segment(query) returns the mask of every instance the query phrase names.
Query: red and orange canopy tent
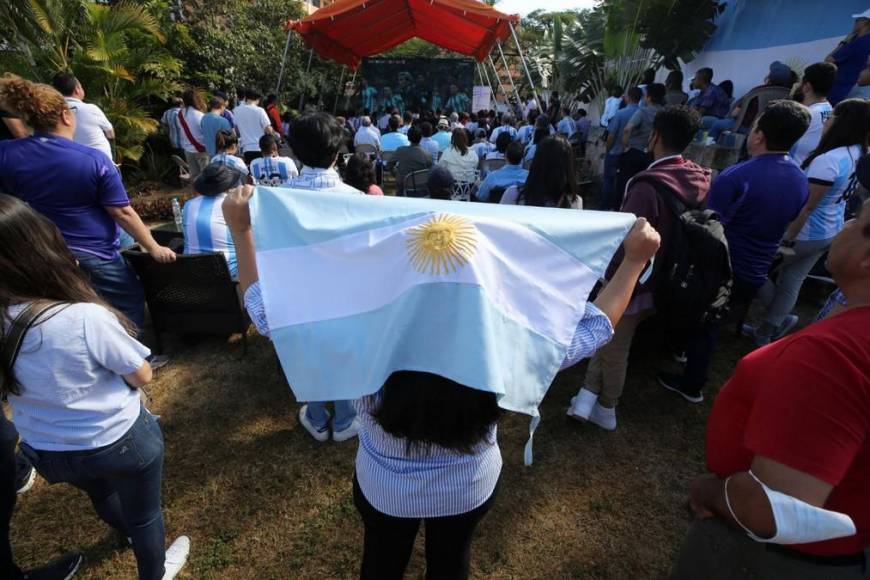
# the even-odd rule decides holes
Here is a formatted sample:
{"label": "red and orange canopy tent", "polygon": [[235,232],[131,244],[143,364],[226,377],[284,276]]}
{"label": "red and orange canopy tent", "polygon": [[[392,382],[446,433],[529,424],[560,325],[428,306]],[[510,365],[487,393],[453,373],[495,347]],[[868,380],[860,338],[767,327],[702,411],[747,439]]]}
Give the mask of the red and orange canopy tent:
{"label": "red and orange canopy tent", "polygon": [[301,20],[288,22],[287,29],[299,33],[306,44],[320,55],[356,69],[364,57],[382,53],[416,36],[438,46],[484,61],[496,43],[504,40],[511,34],[511,25],[519,21],[519,16],[505,14],[476,0],[340,0]]}
{"label": "red and orange canopy tent", "polygon": [[[300,34],[305,44],[320,56],[339,62],[356,71],[363,58],[382,53],[412,38],[417,37],[446,49],[473,57],[480,63],[488,58],[492,49],[513,34],[527,75],[531,79],[513,25],[519,22],[519,16],[505,14],[477,0],[339,0],[300,20],[290,21],[286,24],[289,39],[290,30]],[[284,66],[283,60],[278,85],[280,89]],[[287,56],[285,47],[284,61]]]}

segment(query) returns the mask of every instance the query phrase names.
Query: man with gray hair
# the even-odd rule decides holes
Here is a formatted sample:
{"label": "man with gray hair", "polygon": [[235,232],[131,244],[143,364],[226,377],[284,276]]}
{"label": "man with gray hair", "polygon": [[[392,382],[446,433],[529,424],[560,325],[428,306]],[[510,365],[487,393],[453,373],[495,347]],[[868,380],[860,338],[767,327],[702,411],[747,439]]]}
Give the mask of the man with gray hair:
{"label": "man with gray hair", "polygon": [[364,145],[371,145],[380,150],[380,133],[377,128],[372,125],[372,119],[368,116],[363,116],[361,119],[361,126],[357,131],[354,138],[354,146]]}

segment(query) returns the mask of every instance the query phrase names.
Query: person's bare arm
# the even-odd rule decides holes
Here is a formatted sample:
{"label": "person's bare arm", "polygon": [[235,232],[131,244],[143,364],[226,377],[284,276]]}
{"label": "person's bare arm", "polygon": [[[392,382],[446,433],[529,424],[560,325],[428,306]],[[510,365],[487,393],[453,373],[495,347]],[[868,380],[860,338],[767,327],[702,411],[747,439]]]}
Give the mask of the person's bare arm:
{"label": "person's bare arm", "polygon": [[784,241],[793,241],[800,232],[809,217],[824,197],[830,186],[816,183],[809,183],[809,196],[806,203],[797,217],[789,225],[783,237]]}
{"label": "person's bare arm", "polygon": [[246,185],[230,192],[225,198],[222,207],[225,220],[232,234],[236,252],[239,285],[243,296],[249,287],[258,281],[258,273],[254,240],[251,225],[249,203],[254,191],[252,186]]}
{"label": "person's bare arm", "polygon": [[126,383],[131,387],[137,389],[141,388],[147,384],[152,380],[152,369],[149,362],[145,361],[140,368],[133,372],[122,376]]}
{"label": "person's bare arm", "polygon": [[[719,517],[738,529],[744,526],[760,538],[770,538],[777,534],[776,524],[768,498],[763,489],[748,472],[741,472],[731,476],[728,482],[728,501],[739,522],[732,515],[725,498],[725,480],[711,474],[704,475],[693,482],[690,493],[690,505],[699,518]],[[752,473],[769,488],[798,499],[816,507],[823,507],[834,486],[810,475],[765,457],[756,455],[751,466]]]}
{"label": "person's bare arm", "polygon": [[623,151],[627,151],[629,147],[629,142],[631,134],[635,127],[632,123],[628,123],[622,133],[621,138],[621,144]]}
{"label": "person's bare arm", "polygon": [[3,117],[3,121],[6,126],[14,138],[21,138],[29,136],[29,131],[26,125],[19,118],[9,117]]}
{"label": "person's bare arm", "polygon": [[173,262],[176,258],[176,254],[170,249],[159,245],[154,239],[149,229],[145,225],[132,206],[103,206],[115,222],[123,229],[134,238],[137,243],[157,261],[162,263]]}
{"label": "person's bare arm", "polygon": [[637,219],[634,225],[623,242],[625,256],[614,274],[601,291],[593,304],[606,315],[615,328],[629,303],[637,281],[649,261],[659,248],[661,241],[659,234],[643,217]]}
{"label": "person's bare arm", "polygon": [[115,133],[113,129],[106,129],[108,130],[104,130],[104,135],[105,133],[107,139],[110,140],[114,140],[115,138]]}
{"label": "person's bare arm", "polygon": [[605,152],[609,152],[614,143],[616,139],[616,135],[613,131],[609,131],[608,134],[605,144]]}

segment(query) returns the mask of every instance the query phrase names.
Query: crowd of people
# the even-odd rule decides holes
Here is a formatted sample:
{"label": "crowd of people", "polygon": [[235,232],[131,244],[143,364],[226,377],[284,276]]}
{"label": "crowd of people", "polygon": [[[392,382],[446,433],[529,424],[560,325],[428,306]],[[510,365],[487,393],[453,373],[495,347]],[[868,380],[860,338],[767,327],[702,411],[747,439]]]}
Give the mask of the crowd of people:
{"label": "crowd of people", "polygon": [[[603,168],[596,210],[628,212],[638,217],[575,331],[562,368],[591,359],[566,416],[612,432],[628,372],[631,345],[641,323],[656,319],[666,350],[683,365],[683,373],[658,373],[660,385],[690,403],[701,403],[721,329],[733,323],[759,347],[740,361],[714,401],[707,428],[707,473],[691,484],[690,504],[698,518],[690,528],[674,569],[674,577],[858,578],[870,571],[870,341],[870,200],[862,203],[857,191],[870,185],[870,99],[845,97],[861,79],[870,37],[870,14],[858,15],[853,33],[825,61],[809,65],[799,76],[777,60],[764,83],[735,100],[710,69],[699,69],[685,91],[682,74],[673,70],[662,85],[651,70],[638,86],[613,89],[602,114]],[[140,391],[152,378],[149,349],[141,343],[145,306],[143,287],[119,251],[122,230],[158,262],[173,262],[177,254],[159,245],[133,209],[112,156],[112,126],[72,74],[60,73],[50,87],[7,74],[0,81],[0,269],[0,392],[11,403],[13,421],[1,414],[0,573],[5,578],[70,578],[83,560],[73,553],[28,574],[14,566],[8,528],[17,492],[27,490],[37,472],[50,483],[67,483],[85,491],[102,520],[129,540],[141,579],[172,579],[185,564],[191,541],[182,535],[166,550],[161,505],[163,439],[159,422],[141,401]],[[584,203],[575,160],[586,152],[592,126],[583,108],[563,106],[555,94],[544,107],[500,113],[384,108],[336,117],[319,111],[283,117],[274,97],[248,87],[231,96],[217,92],[205,103],[194,89],[173,98],[161,121],[171,145],[184,153],[196,196],[183,207],[184,253],[222,251],[258,333],[268,337],[271,329],[261,294],[249,206],[256,185],[383,197],[383,173],[394,175],[396,194],[453,200],[464,183],[468,201],[582,210]],[[496,501],[502,464],[495,433],[500,413],[494,396],[435,375],[408,369],[392,374],[377,394],[356,401],[302,402],[297,421],[317,442],[360,440],[352,496],[365,528],[361,578],[401,578],[422,521],[426,529],[427,578],[467,578],[474,530]],[[826,254],[825,265],[837,288],[816,321],[796,332],[795,307],[803,281]],[[683,156],[691,142],[743,136],[744,160],[716,175]],[[756,324],[745,320],[756,299],[764,311]]]}

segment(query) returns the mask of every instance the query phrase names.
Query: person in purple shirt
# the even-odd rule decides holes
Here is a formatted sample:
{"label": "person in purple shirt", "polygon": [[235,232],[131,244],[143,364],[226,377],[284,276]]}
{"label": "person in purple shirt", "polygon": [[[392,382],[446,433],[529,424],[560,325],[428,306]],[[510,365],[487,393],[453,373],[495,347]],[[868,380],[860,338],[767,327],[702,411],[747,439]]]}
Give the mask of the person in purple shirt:
{"label": "person in purple shirt", "polygon": [[835,105],[846,97],[855,85],[862,70],[866,65],[870,51],[870,8],[862,13],[853,15],[855,20],[853,29],[848,36],[843,39],[825,60],[838,66],[834,88],[827,95],[829,103]]}
{"label": "person in purple shirt", "polygon": [[0,142],[0,190],[22,199],[57,225],[80,265],[89,275],[93,286],[111,304],[126,315],[140,329],[144,322],[144,292],[138,279],[119,252],[119,226],[126,231],[158,262],[175,261],[175,253],[157,243],[131,205],[119,173],[110,159],[102,151],[74,143],[75,117],[60,93],[48,85],[34,83],[9,74],[0,80],[0,102],[23,119],[35,131],[31,137]]}
{"label": "person in purple shirt", "polygon": [[[707,198],[707,207],[720,215],[729,246],[733,277],[731,304],[732,317],[741,318],[765,281],[786,228],[798,216],[809,195],[809,186],[806,175],[787,153],[808,128],[811,116],[807,108],[793,101],[780,100],[771,102],[757,120],[747,139],[747,149],[752,158],[724,170],[713,183]],[[718,325],[702,325],[688,338],[685,371],[682,376],[662,373],[659,379],[689,392],[700,391],[704,384],[718,337]]]}
{"label": "person in purple shirt", "polygon": [[717,119],[722,119],[728,114],[730,107],[730,99],[722,88],[712,83],[713,71],[711,68],[705,67],[696,72],[694,81],[695,87],[701,91],[693,105],[699,112],[702,117],[702,124],[706,126],[712,123],[704,120],[710,117]]}

